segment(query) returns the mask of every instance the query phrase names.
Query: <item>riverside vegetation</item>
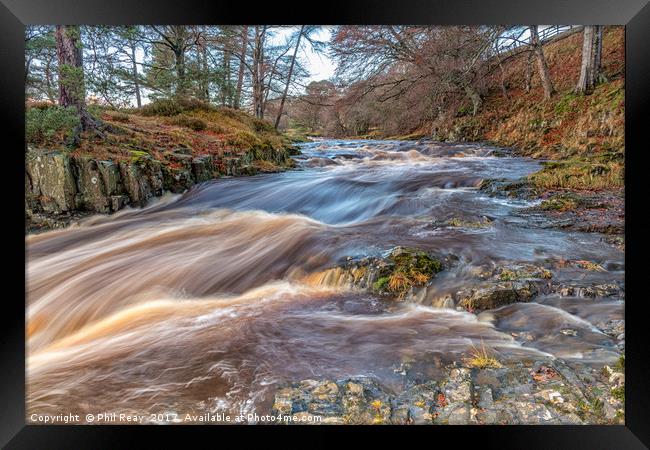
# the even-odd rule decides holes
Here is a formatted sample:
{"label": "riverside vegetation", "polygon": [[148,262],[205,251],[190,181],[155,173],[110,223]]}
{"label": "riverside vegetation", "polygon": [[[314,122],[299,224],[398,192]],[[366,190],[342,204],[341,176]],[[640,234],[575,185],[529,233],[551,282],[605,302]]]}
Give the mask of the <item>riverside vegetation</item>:
{"label": "riverside vegetation", "polygon": [[[423,112],[421,103],[405,111],[398,96],[379,102],[377,89],[360,98],[353,84],[338,92],[307,90],[308,102],[299,107],[294,96],[263,101],[259,89],[283,93],[284,85],[253,79],[253,114],[243,111],[230,86],[222,106],[190,94],[201,78],[166,87],[178,90],[140,107],[76,106],[29,100],[26,119],[27,415],[66,409],[93,414],[97,404],[114,412],[175,414],[250,413],[318,417],[327,424],[623,424],[625,407],[623,61],[622,28],[603,28],[601,77],[587,94],[574,92],[583,34],[577,29],[542,45],[555,92],[546,99],[541,80],[527,75],[528,51],[515,49],[494,69],[473,80],[480,101],[468,90],[450,87],[436,116]],[[252,69],[247,60],[260,57],[265,27],[243,28],[217,35],[231,44],[213,51],[233,58],[244,47],[243,72]],[[223,73],[202,65],[200,37],[215,38],[214,30],[158,29],[188,39],[188,58],[209,74]],[[330,45],[344,58],[352,39],[364,40],[357,30],[338,27]],[[303,26],[288,48],[310,39]],[[292,80],[288,67],[278,69],[276,80]],[[446,43],[464,35],[449,27]],[[153,42],[145,32],[133,42]],[[437,44],[421,51],[447,52]],[[224,58],[223,71],[238,73]],[[337,108],[354,98],[354,108]]]}

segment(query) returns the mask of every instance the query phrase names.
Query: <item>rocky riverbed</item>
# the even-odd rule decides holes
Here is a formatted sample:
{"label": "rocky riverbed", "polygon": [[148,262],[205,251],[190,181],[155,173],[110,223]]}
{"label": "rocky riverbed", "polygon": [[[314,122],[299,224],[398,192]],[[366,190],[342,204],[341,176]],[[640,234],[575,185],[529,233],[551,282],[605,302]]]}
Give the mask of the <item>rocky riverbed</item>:
{"label": "rocky riverbed", "polygon": [[[305,144],[294,158],[298,170],[240,178],[220,178],[192,186],[187,192],[108,216],[93,216],[69,228],[27,236],[28,411],[46,412],[58,407],[91,414],[99,404],[116,412],[194,414],[272,414],[319,418],[319,423],[416,424],[555,424],[620,423],[624,422],[625,278],[622,197],[615,193],[582,193],[578,199],[564,192],[536,193],[525,178],[540,167],[536,160],[504,156],[507,152],[487,145],[386,141],[324,141]],[[71,186],[40,202],[57,210],[90,200],[77,186],[102,176],[106,168],[63,159],[52,166]],[[31,162],[31,193],[44,184],[40,165]],[[117,166],[121,182],[113,193],[130,196],[127,169]],[[606,215],[612,224],[601,227],[587,226]],[[162,174],[162,187],[174,184]]]}

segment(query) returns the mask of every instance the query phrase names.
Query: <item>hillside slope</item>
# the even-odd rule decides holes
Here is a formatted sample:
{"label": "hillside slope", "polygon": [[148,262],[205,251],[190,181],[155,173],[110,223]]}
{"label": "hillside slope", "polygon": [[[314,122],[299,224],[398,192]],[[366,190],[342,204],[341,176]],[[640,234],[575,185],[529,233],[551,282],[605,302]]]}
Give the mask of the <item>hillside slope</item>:
{"label": "hillside slope", "polygon": [[[578,31],[544,45],[544,52],[557,93],[549,100],[544,100],[536,68],[533,64],[532,90],[525,92],[525,69],[527,53],[521,51],[503,62],[503,75],[498,68],[488,77],[487,84],[490,88],[485,96],[482,110],[475,116],[471,116],[469,107],[463,107],[443,120],[433,123],[430,130],[419,130],[421,135],[431,131],[435,139],[454,141],[487,141],[503,146],[513,147],[518,154],[540,158],[563,161],[550,166],[532,178],[541,187],[552,188],[594,189],[623,187],[624,143],[624,27],[606,27],[603,40],[602,71],[604,81],[589,95],[575,95],[574,88],[579,76],[581,56],[582,33]],[[502,79],[506,87],[507,99],[501,88]]]}
{"label": "hillside slope", "polygon": [[269,124],[241,111],[210,106],[194,101],[166,101],[153,102],[138,110],[120,111],[94,108],[94,115],[102,120],[104,127],[99,133],[85,133],[72,145],[75,123],[73,113],[48,104],[27,105],[27,146],[25,174],[26,210],[26,229],[31,230],[61,227],[86,214],[115,212],[126,206],[143,206],[150,198],[161,195],[166,191],[181,193],[196,183],[223,176],[251,175],[263,172],[275,172],[294,165],[289,155],[295,150],[292,144]]}

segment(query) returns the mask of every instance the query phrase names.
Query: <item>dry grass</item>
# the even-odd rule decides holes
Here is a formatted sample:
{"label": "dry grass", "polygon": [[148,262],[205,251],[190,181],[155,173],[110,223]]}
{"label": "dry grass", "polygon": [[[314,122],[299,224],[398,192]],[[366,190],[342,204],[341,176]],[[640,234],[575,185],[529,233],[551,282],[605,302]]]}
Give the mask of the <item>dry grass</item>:
{"label": "dry grass", "polygon": [[468,351],[468,356],[463,359],[463,362],[470,367],[483,369],[486,368],[501,368],[502,366],[500,362],[493,356],[494,352],[486,348],[483,341],[481,341],[481,348],[472,345]]}
{"label": "dry grass", "polygon": [[[445,121],[436,125],[442,137],[452,136],[469,140],[488,140],[502,145],[515,147],[523,154],[539,158],[560,159],[582,156],[590,158],[601,153],[614,152],[623,154],[624,148],[624,105],[625,91],[624,68],[624,27],[606,27],[604,34],[602,65],[606,81],[596,87],[595,91],[589,95],[575,95],[573,91],[579,75],[582,39],[582,33],[577,33],[543,47],[557,93],[549,100],[544,100],[539,78],[535,70],[531,92],[523,90],[526,59],[525,52],[512,57],[503,64],[507,86],[508,98],[504,97],[500,89],[501,73],[498,69],[486,79],[489,89],[485,96],[483,108],[476,116],[466,115],[455,117],[452,113]],[[607,187],[611,185],[618,185],[617,168],[612,166],[612,177],[591,176],[580,177],[570,176],[566,181],[563,173],[548,179],[540,178],[540,183],[550,187]]]}
{"label": "dry grass", "polygon": [[[624,163],[621,156],[611,160],[600,157],[578,157],[547,164],[543,169],[533,174],[529,177],[535,186],[545,189],[566,189],[587,190],[610,189],[624,186]],[[567,209],[572,205],[566,204]]]}
{"label": "dry grass", "polygon": [[[85,133],[74,153],[91,155],[98,158],[114,160],[129,160],[135,152],[143,152],[160,161],[165,160],[165,154],[184,147],[192,154],[208,154],[219,156],[226,154],[235,155],[250,150],[281,150],[290,145],[289,140],[274,130],[271,124],[260,120],[242,111],[226,108],[206,105],[198,101],[189,100],[180,102],[171,100],[166,100],[146,105],[142,108],[117,111],[95,106],[89,107],[92,113],[110,127],[102,136],[91,133]],[[37,124],[56,128],[61,121],[46,123],[38,114],[46,108],[40,104],[29,104],[28,109],[28,117],[34,116]],[[54,150],[62,150],[66,148],[65,133],[48,133],[47,148]],[[34,145],[43,144],[44,139],[35,133],[31,133],[34,137],[30,143]],[[48,105],[47,111],[56,109]]]}

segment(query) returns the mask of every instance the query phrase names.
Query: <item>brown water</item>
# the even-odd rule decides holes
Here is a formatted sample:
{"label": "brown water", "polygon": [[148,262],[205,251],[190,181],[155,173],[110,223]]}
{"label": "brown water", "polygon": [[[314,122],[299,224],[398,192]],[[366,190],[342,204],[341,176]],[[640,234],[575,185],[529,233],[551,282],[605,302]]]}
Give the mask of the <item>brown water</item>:
{"label": "brown water", "polygon": [[[27,254],[28,414],[120,412],[135,413],[267,413],[275,386],[286,381],[367,375],[399,391],[403,385],[402,364],[415,365],[421,377],[435,377],[440,364],[462,357],[469,347],[481,342],[497,350],[503,358],[554,357],[595,362],[611,361],[617,356],[612,340],[592,326],[602,320],[623,318],[622,300],[544,297],[532,304],[516,304],[478,315],[434,306],[431,298],[463,286],[477,266],[508,260],[533,262],[549,258],[582,259],[623,267],[623,253],[602,241],[603,236],[531,227],[515,212],[533,203],[487,197],[475,189],[482,178],[517,178],[537,170],[538,162],[519,158],[495,158],[488,146],[380,141],[323,141],[304,145],[299,170],[278,174],[216,180],[199,185],[182,195],[163,198],[146,208],[94,217],[67,229],[26,237]],[[382,254],[398,244],[459,256],[459,264],[438,276],[433,291],[422,304],[400,303],[315,282],[309,275],[350,257]],[[487,229],[450,228],[440,224],[453,216],[471,220],[488,216],[493,222]],[[590,274],[597,281],[622,280],[623,270]],[[522,345],[513,339],[511,332],[532,332],[536,340]],[[578,336],[566,336],[558,331],[569,327],[578,331]]]}

